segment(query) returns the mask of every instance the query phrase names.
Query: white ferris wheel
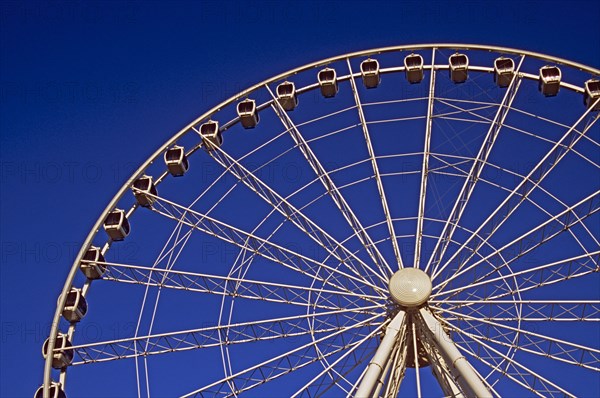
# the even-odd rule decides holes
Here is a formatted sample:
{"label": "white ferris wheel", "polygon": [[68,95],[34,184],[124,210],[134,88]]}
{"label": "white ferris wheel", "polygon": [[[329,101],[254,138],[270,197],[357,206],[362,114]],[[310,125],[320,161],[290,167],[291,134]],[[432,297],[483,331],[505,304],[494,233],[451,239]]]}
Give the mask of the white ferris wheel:
{"label": "white ferris wheel", "polygon": [[[84,240],[59,297],[51,333],[41,350],[45,359],[44,380],[35,397],[95,396],[414,397],[586,396],[600,394],[600,79],[600,70],[558,58],[516,49],[477,45],[433,44],[373,49],[334,57],[294,69],[251,87],[202,114],[159,147],[121,187]],[[144,144],[144,131],[136,132]]]}

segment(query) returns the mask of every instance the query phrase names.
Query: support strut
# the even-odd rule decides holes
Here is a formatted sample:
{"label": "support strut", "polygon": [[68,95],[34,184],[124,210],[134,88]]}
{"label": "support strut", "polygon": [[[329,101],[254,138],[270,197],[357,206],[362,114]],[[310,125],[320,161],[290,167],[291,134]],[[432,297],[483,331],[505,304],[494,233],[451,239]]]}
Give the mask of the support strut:
{"label": "support strut", "polygon": [[385,335],[373,358],[369,364],[366,372],[356,392],[355,398],[370,398],[373,391],[380,377],[390,358],[390,354],[394,348],[405,319],[405,312],[401,310],[392,320],[386,329]]}
{"label": "support strut", "polygon": [[419,313],[427,325],[436,344],[440,352],[446,361],[451,371],[456,376],[457,381],[461,388],[469,397],[486,398],[492,398],[492,395],[478,375],[458,349],[447,333],[443,329],[438,320],[429,312],[425,309],[421,309]]}

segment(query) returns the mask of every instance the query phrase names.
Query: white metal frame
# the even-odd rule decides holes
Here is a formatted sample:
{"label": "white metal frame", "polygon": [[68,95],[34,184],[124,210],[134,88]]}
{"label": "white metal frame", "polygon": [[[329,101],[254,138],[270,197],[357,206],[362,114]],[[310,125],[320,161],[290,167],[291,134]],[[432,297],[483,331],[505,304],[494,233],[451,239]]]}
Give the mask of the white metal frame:
{"label": "white metal frame", "polygon": [[[369,228],[362,225],[345,201],[341,192],[344,187],[337,187],[311,150],[308,142],[302,136],[298,127],[279,105],[268,86],[300,72],[324,66],[334,62],[346,60],[349,68],[349,75],[337,77],[338,82],[349,80],[352,87],[357,109],[375,174],[390,236],[395,237],[394,222],[388,208],[376,156],[371,145],[369,132],[355,81],[361,75],[352,71],[351,59],[384,53],[404,51],[433,50],[480,50],[521,56],[521,64],[525,56],[584,71],[594,76],[600,76],[600,70],[566,60],[532,52],[502,47],[466,44],[426,44],[419,45],[386,47],[341,55],[306,65],[281,74],[255,85],[219,104],[197,118],[182,129],[161,146],[139,167],[119,190],[101,214],[86,238],[72,265],[59,298],[53,320],[48,343],[50,353],[54,350],[62,311],[65,305],[66,295],[71,289],[83,257],[108,214],[115,208],[123,196],[127,194],[135,180],[144,175],[147,168],[184,135],[196,129],[200,122],[206,121],[224,107],[233,104],[254,91],[266,87],[273,97],[271,101],[257,107],[257,111],[268,106],[273,107],[288,131],[292,135],[321,182],[334,197],[349,223],[355,230],[359,238],[368,250],[378,269],[371,271],[383,278],[389,276],[391,269],[377,249],[377,242],[373,242],[368,233]],[[286,211],[280,205],[277,209],[295,215],[295,224],[307,230],[316,231],[311,237],[325,247],[337,247],[329,250],[330,255],[350,258],[347,272],[336,269],[330,269],[331,274],[340,274],[359,283],[371,283],[359,275],[359,270],[370,267],[353,254],[346,251],[343,245],[318,228],[318,224],[305,217],[301,210],[293,208],[283,197],[277,195],[273,189],[254,177],[251,171],[246,169],[217,147],[211,155],[229,171],[249,178],[256,192],[268,201],[287,204]],[[438,333],[446,327],[427,311],[423,309],[411,315],[411,336],[416,343],[417,328],[421,333],[427,326],[432,338],[427,344],[435,344],[439,353],[429,352],[432,356],[441,354],[443,361],[461,374],[458,383],[465,395],[490,396],[491,386],[485,384],[452,343]],[[540,184],[554,166],[570,151],[575,151],[574,146],[580,139],[586,139],[586,133],[599,118],[584,126],[584,120],[589,120],[593,105],[572,126],[568,126],[566,134],[509,195],[499,208],[506,208],[512,213],[524,200],[530,200],[527,196],[535,189],[541,189]],[[240,231],[209,217],[156,196],[156,201],[159,205],[154,210],[196,229],[211,223],[221,231],[223,237],[246,246],[248,240],[256,240],[257,252],[266,247],[281,251],[288,258],[295,257],[310,269],[314,267],[327,268],[326,264],[316,263],[311,259],[272,244],[269,240],[258,237],[251,232]],[[383,385],[382,381],[389,370],[384,364],[403,360],[391,351],[406,320],[404,311],[400,311],[390,323],[380,323],[377,331],[386,326],[386,335],[372,362],[367,368],[362,380],[369,380],[367,384],[362,382],[357,393],[367,396],[374,390],[378,391]],[[499,280],[504,280],[528,273],[543,275],[543,272],[555,271],[548,283],[554,283],[576,275],[584,275],[597,271],[597,265],[598,251],[586,251],[586,254],[567,258],[561,262],[550,263],[525,271],[508,274],[489,279],[479,278],[470,287],[492,283]],[[519,72],[520,64],[516,69],[511,83],[491,125],[488,134],[488,146],[482,148],[468,175],[474,176],[466,180],[462,192],[468,197],[484,166],[499,129],[505,126],[504,121],[522,79],[537,80],[538,76],[534,74]],[[549,218],[548,224],[565,217],[563,224],[565,228],[579,222],[599,209],[591,207],[592,211],[582,212],[580,208],[598,202],[596,193],[580,201],[577,205],[567,206],[563,212]],[[592,315],[597,315],[598,303],[581,302],[547,303],[541,302],[533,303],[542,307],[537,318],[518,315],[521,320],[548,319],[547,309],[563,308],[562,314],[570,314],[569,305],[592,307]],[[446,222],[443,235],[447,238],[438,241],[437,251],[441,260],[466,203],[459,200],[454,206],[453,217]],[[427,131],[431,132],[431,124],[436,70],[448,69],[448,65],[436,64],[434,58],[430,66],[423,69],[431,73],[428,114],[426,119]],[[421,195],[417,234],[418,239],[414,263],[417,267],[420,259],[420,242],[422,235],[423,210],[425,202],[426,178],[422,178]],[[45,361],[43,390],[45,398],[49,396],[49,390],[52,383],[52,354]],[[502,257],[502,252],[518,243],[517,239],[457,273],[458,277],[471,268],[493,257]],[[462,304],[451,300],[453,289],[448,289],[439,297],[434,290],[431,301],[443,300],[447,303]],[[424,156],[421,172],[423,177],[428,174],[429,132],[426,137]],[[431,268],[433,280],[440,275],[443,268],[437,259],[427,264],[427,269]],[[471,235],[473,240],[489,222],[494,226],[489,234],[493,234],[501,224],[492,221],[495,212],[482,226]],[[222,293],[227,295],[227,283],[245,283],[252,286],[253,282],[245,279],[225,278]],[[561,80],[560,87],[583,94],[584,88]],[[469,71],[493,73],[493,65],[485,66],[469,65]],[[403,267],[401,254],[396,240],[392,238],[396,258],[399,266]],[[595,348],[576,346],[585,355],[598,355],[599,351]],[[171,270],[164,270],[163,279],[154,283],[161,284],[178,273]],[[381,74],[404,71],[404,66],[380,69]],[[541,230],[544,239],[549,239],[544,225],[523,235],[528,236]],[[346,291],[347,296],[357,296],[368,301],[368,294]],[[565,264],[576,265],[577,271],[565,273],[563,269]],[[350,345],[346,349],[354,349],[375,332]],[[590,360],[579,365],[596,369],[596,361]],[[130,271],[144,271],[143,267],[120,265]],[[82,289],[83,297],[88,293],[92,281],[87,281]],[[316,88],[318,83],[297,90],[297,94]],[[518,196],[519,189],[526,184],[530,185],[525,195]],[[73,323],[66,334],[72,339],[76,327]],[[322,281],[336,289],[340,287],[328,278]],[[366,311],[368,307],[358,306],[347,311]],[[138,206],[134,205],[125,214],[129,218]],[[222,131],[238,120],[234,120],[221,126]],[[167,176],[166,172],[156,180],[156,186]],[[470,238],[456,253],[468,248]],[[60,383],[64,386],[66,373],[62,371]],[[110,247],[110,241],[101,249],[104,254]],[[457,385],[450,382],[450,389],[456,393]],[[504,260],[505,268],[510,269],[510,259]],[[279,286],[275,284],[270,288],[294,288],[291,286]],[[379,315],[373,315],[368,322],[362,321],[363,325],[376,319]],[[507,357],[507,361],[522,368],[518,363]],[[315,294],[310,288],[301,288],[309,294]],[[519,305],[517,301],[511,300],[506,305]],[[134,342],[134,356],[140,355]],[[343,309],[328,307],[330,311],[343,311]],[[487,244],[486,237],[477,247]],[[568,344],[568,342],[558,340],[555,344]],[[456,314],[450,309],[446,309],[446,314]],[[517,203],[511,202],[512,198],[519,198]],[[445,287],[451,279],[439,286]],[[472,300],[464,305],[474,305]],[[389,377],[398,375],[391,371]],[[277,260],[283,266],[286,261]],[[189,153],[195,152],[198,148],[193,148]],[[541,338],[534,334],[530,338]],[[138,280],[132,279],[133,284],[144,278]],[[152,273],[143,275],[149,278]],[[418,345],[412,344],[415,351]],[[253,294],[250,286],[248,293]],[[481,346],[487,345],[481,340]],[[164,338],[158,335],[151,337]],[[560,359],[569,362],[568,358]],[[334,294],[335,289],[328,292]],[[292,267],[296,264],[286,264]],[[195,275],[201,278],[207,276]],[[416,351],[414,356],[417,361]]]}

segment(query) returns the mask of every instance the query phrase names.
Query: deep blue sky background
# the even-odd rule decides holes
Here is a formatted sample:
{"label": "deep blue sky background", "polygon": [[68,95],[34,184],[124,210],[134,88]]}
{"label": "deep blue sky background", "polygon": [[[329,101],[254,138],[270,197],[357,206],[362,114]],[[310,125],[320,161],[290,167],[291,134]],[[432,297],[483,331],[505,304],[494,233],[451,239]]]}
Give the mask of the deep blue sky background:
{"label": "deep blue sky background", "polygon": [[600,67],[600,3],[591,1],[514,1],[478,3],[400,1],[386,2],[232,2],[37,2],[1,1],[0,6],[0,144],[1,234],[0,238],[1,356],[0,397],[31,396],[42,380],[41,344],[47,336],[57,297],[77,249],[104,207],[134,168],[170,136],[202,112],[249,85],[299,65],[341,53],[390,45],[437,42],[485,43],[532,50]]}

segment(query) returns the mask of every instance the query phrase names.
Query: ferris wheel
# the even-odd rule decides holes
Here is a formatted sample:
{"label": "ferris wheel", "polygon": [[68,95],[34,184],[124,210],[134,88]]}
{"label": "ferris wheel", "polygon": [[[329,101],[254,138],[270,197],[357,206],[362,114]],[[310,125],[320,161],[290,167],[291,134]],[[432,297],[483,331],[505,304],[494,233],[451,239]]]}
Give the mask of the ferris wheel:
{"label": "ferris wheel", "polygon": [[41,349],[46,362],[43,383],[34,397],[97,396],[410,397],[597,396],[600,391],[600,70],[558,58],[516,49],[477,45],[435,44],[381,48],[343,55],[312,63],[268,79],[208,110],[161,145],[120,188],[85,239],[59,296],[51,334]]}

